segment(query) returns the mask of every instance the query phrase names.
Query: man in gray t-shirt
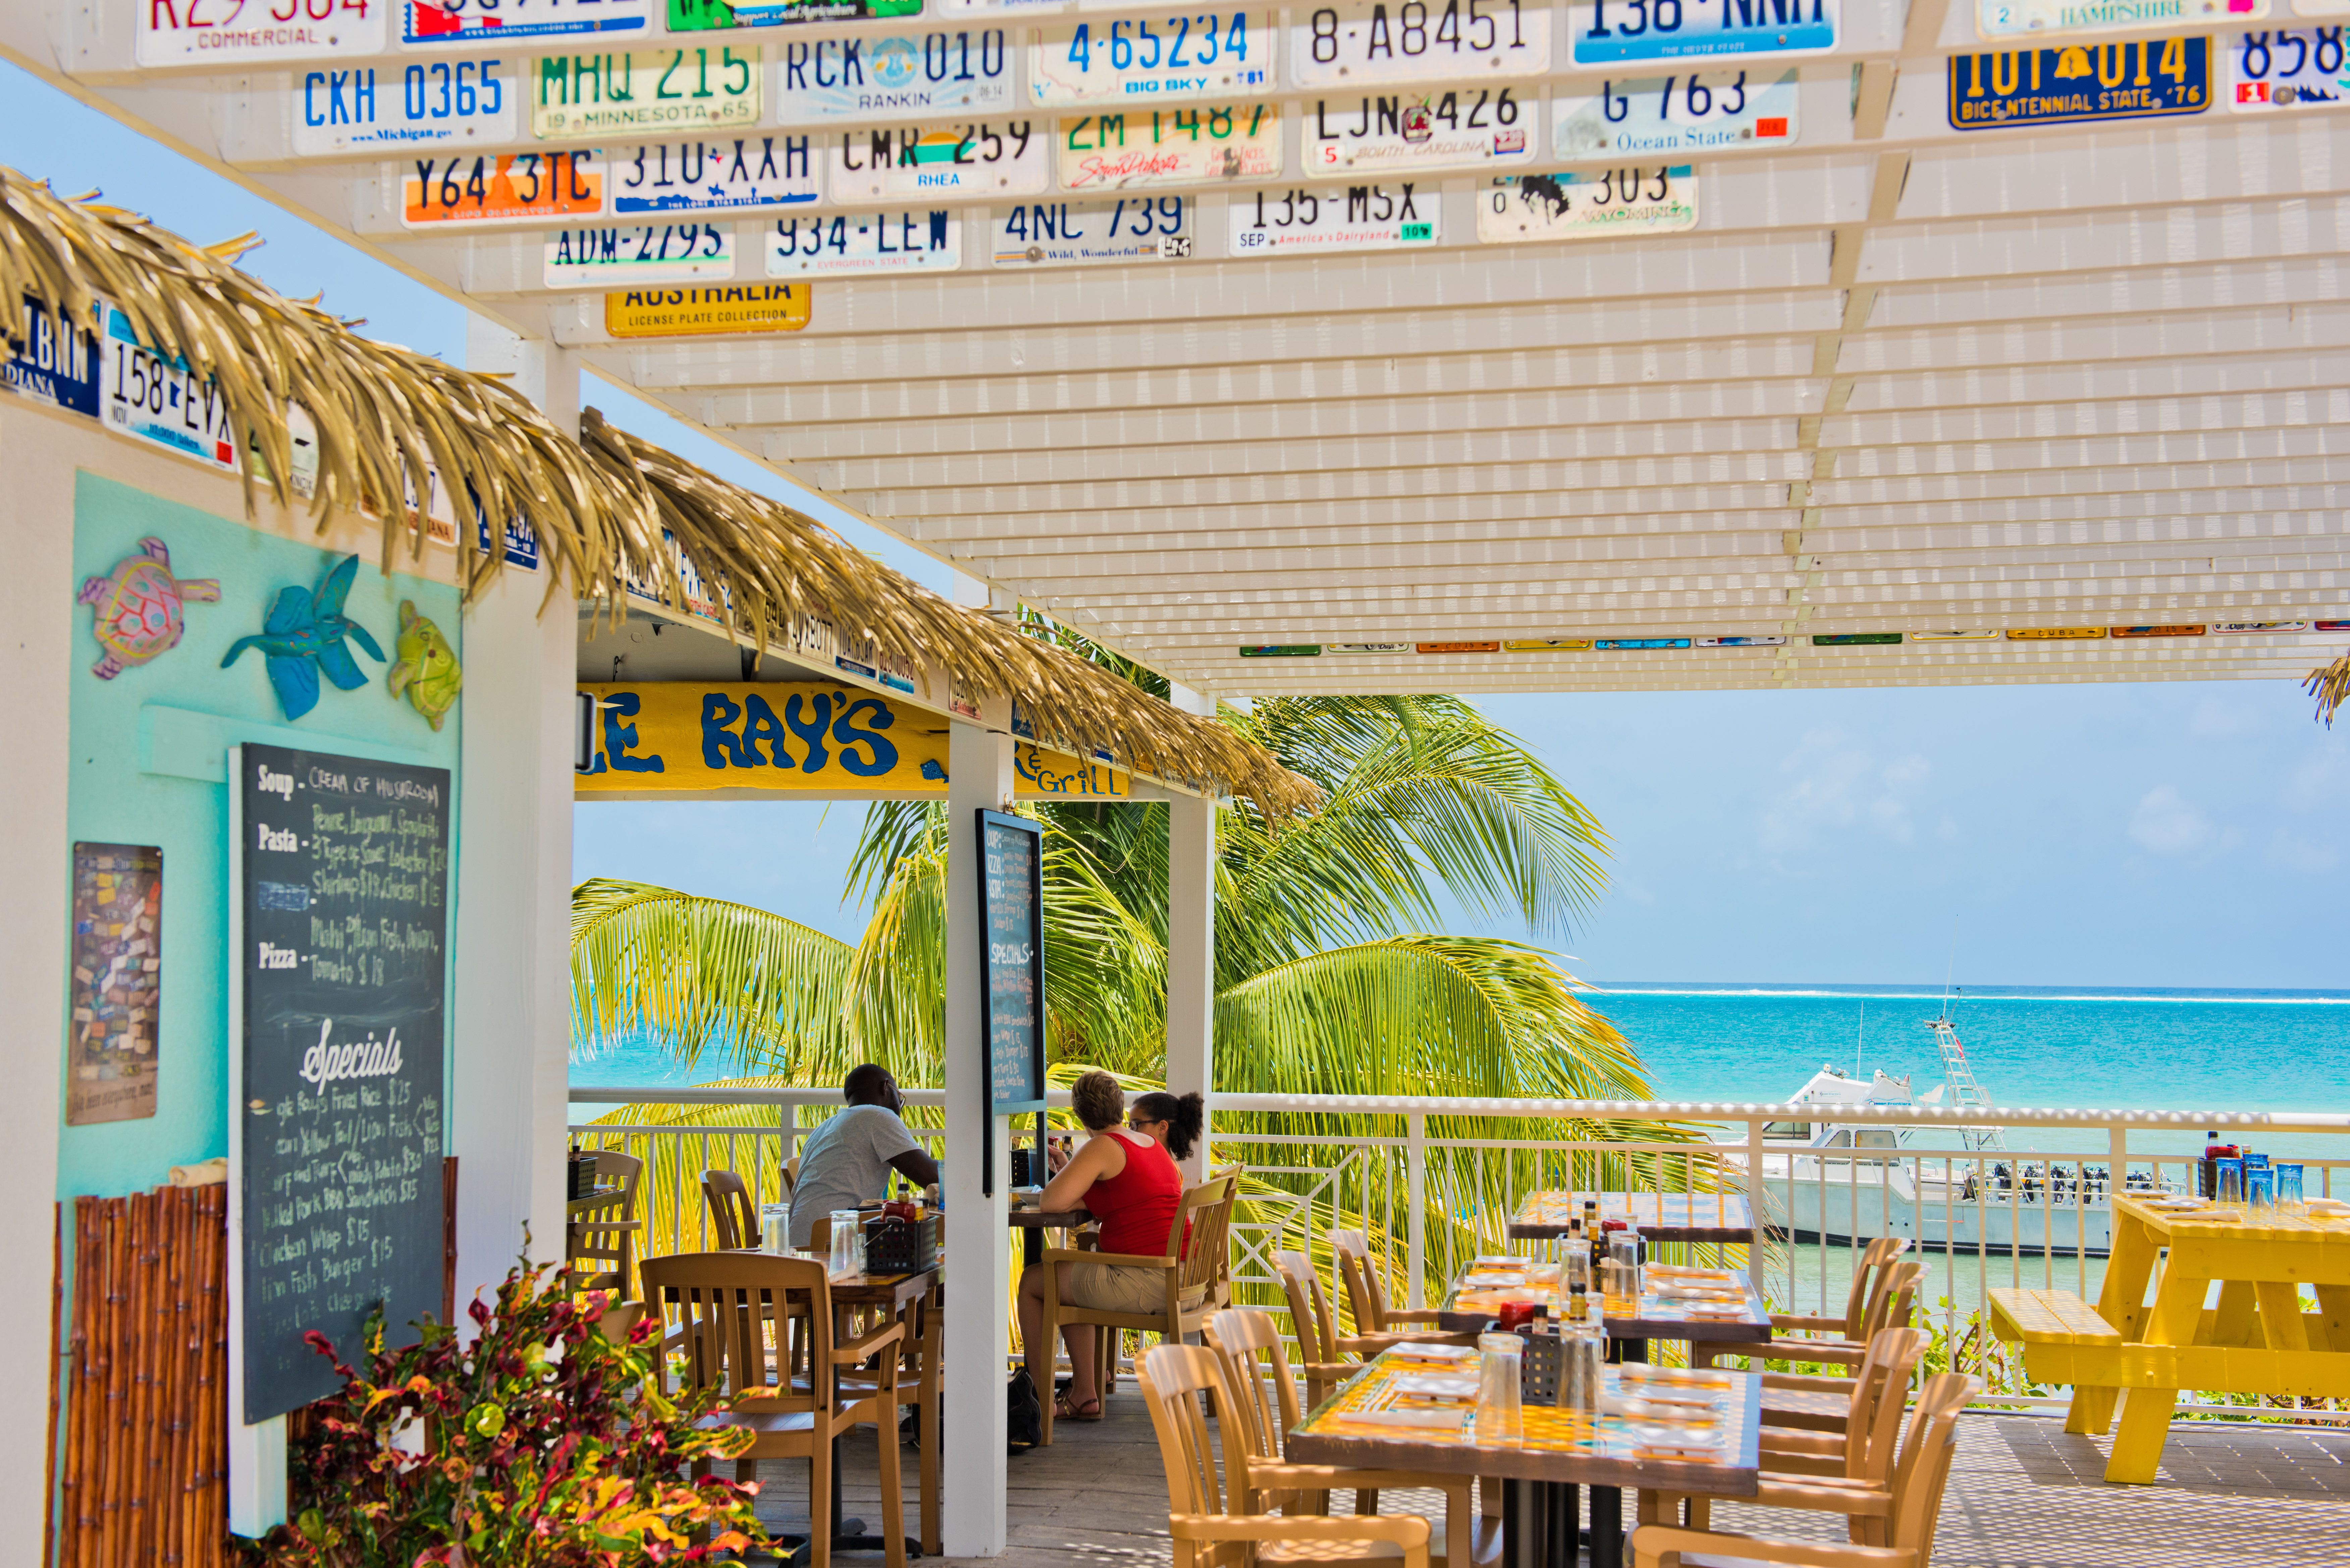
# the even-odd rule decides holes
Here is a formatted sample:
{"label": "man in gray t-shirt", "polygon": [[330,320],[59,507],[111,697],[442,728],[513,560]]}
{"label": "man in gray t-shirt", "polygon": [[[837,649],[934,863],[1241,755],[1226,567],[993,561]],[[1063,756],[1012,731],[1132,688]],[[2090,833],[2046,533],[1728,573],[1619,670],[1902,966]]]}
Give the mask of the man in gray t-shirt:
{"label": "man in gray t-shirt", "polygon": [[868,1064],[854,1068],[844,1082],[844,1097],[848,1106],[812,1133],[804,1146],[790,1211],[789,1242],[794,1249],[806,1249],[814,1221],[836,1210],[857,1208],[859,1202],[884,1196],[889,1170],[894,1168],[920,1188],[939,1181],[938,1166],[909,1133],[899,1117],[903,1101],[891,1075],[879,1064]]}

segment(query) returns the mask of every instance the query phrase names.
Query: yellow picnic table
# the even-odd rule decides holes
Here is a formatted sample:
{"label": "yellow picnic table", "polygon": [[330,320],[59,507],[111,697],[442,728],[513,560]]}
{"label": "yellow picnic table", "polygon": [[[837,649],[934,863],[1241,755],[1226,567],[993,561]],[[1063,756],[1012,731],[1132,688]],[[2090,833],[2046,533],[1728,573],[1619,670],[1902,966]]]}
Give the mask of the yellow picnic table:
{"label": "yellow picnic table", "polygon": [[[2111,1426],[2119,1399],[2120,1421],[2106,1473],[2108,1482],[2151,1482],[2157,1475],[2179,1388],[2276,1396],[2350,1397],[2350,1220],[2241,1210],[2165,1209],[2150,1195],[2115,1197],[2113,1247],[2096,1308],[2069,1292],[2004,1288],[1990,1292],[1993,1330],[2001,1339],[2023,1345],[2026,1372],[2035,1381],[2074,1386],[2066,1431],[2101,1437]],[[2318,1310],[2304,1312],[2300,1291],[2314,1286]],[[2216,1307],[2205,1305],[2214,1281],[2221,1285]]]}

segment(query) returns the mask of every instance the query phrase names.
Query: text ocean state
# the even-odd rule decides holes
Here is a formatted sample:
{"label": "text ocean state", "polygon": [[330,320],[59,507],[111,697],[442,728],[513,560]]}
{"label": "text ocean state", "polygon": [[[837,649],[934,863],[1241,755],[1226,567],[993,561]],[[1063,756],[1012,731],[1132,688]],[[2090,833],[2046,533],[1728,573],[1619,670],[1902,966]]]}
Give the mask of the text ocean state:
{"label": "text ocean state", "polygon": [[449,772],[248,743],[236,752],[242,944],[237,980],[243,993],[240,1200],[244,1416],[255,1422],[316,1399],[338,1386],[331,1367],[302,1340],[313,1329],[341,1345],[357,1344],[367,1314],[380,1304],[391,1343],[410,1341],[415,1318],[441,1313],[442,1084],[452,776]]}

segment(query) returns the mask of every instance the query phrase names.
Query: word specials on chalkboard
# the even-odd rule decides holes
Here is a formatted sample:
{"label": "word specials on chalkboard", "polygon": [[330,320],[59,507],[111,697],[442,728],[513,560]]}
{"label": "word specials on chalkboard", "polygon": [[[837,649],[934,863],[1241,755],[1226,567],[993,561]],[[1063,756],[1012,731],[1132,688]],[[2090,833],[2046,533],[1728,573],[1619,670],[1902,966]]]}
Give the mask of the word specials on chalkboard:
{"label": "word specials on chalkboard", "polygon": [[991,1106],[993,1115],[1033,1112],[1044,1108],[1043,947],[1041,911],[1041,826],[1027,819],[983,809],[976,813],[982,852],[981,894]]}
{"label": "word specials on chalkboard", "polygon": [[446,995],[451,777],[449,772],[248,743],[237,760],[244,1039],[241,1191],[244,1407],[249,1423],[307,1404],[337,1386],[330,1366],[303,1342],[307,1330],[322,1331],[346,1357],[357,1355],[366,1317],[380,1305],[392,1344],[410,1339],[409,1324],[441,1306],[442,1262],[442,1053]]}
{"label": "word specials on chalkboard", "polygon": [[161,977],[161,851],[157,846],[78,842],[73,846],[72,951],[67,1125],[77,1126],[153,1116],[156,1113]]}

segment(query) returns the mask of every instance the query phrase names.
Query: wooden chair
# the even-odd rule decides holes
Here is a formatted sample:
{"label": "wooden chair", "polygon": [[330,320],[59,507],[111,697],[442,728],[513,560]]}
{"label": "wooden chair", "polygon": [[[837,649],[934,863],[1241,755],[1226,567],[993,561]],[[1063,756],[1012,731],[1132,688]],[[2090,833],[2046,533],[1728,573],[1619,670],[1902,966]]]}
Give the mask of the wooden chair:
{"label": "wooden chair", "polygon": [[1629,1539],[1635,1568],[1699,1568],[1706,1563],[1785,1563],[1808,1568],[1928,1568],[1954,1448],[1958,1417],[1976,1386],[1972,1377],[1945,1373],[1929,1380],[1918,1397],[1908,1433],[1887,1485],[1880,1487],[1822,1478],[1797,1482],[1764,1476],[1753,1504],[1846,1514],[1851,1521],[1854,1545],[1722,1532],[1649,1521],[1646,1516],[1669,1503],[1664,1494],[1642,1493],[1643,1521]]}
{"label": "wooden chair", "polygon": [[714,1251],[754,1250],[761,1246],[762,1237],[758,1211],[740,1174],[729,1169],[705,1168],[700,1180],[711,1225]]}
{"label": "wooden chair", "polygon": [[[1779,1314],[1772,1314],[1772,1336],[1756,1345],[1753,1340],[1706,1340],[1689,1348],[1696,1366],[1711,1366],[1722,1356],[1765,1356],[1814,1366],[1843,1366],[1848,1372],[1868,1358],[1868,1341],[1886,1328],[1907,1328],[1910,1315],[1910,1304],[1918,1296],[1918,1282],[1926,1277],[1923,1262],[1889,1262],[1878,1271],[1868,1293],[1868,1306],[1861,1314],[1861,1333],[1852,1340],[1813,1340],[1801,1333],[1779,1334]],[[1800,1324],[1834,1324],[1840,1329],[1844,1319],[1790,1319]]]}
{"label": "wooden chair", "polygon": [[1896,1271],[1907,1267],[1916,1271],[1906,1277],[1914,1282],[1923,1267],[1899,1262],[1912,1243],[1906,1238],[1880,1237],[1869,1243],[1856,1267],[1845,1313],[1841,1317],[1773,1314],[1773,1338],[1762,1345],[1721,1342],[1695,1346],[1698,1366],[1713,1366],[1718,1355],[1755,1355],[1855,1368],[1866,1355],[1868,1340],[1879,1328],[1906,1324],[1908,1312],[1891,1313],[1887,1303],[1896,1285]]}
{"label": "wooden chair", "polygon": [[644,1161],[617,1150],[595,1150],[598,1185],[619,1184],[619,1190],[609,1201],[569,1217],[567,1223],[566,1271],[573,1290],[612,1289],[623,1300],[632,1297],[637,1272],[638,1240],[642,1229],[637,1205]]}
{"label": "wooden chair", "polygon": [[1275,1254],[1275,1266],[1288,1302],[1302,1357],[1295,1369],[1305,1377],[1308,1386],[1307,1407],[1317,1407],[1345,1379],[1361,1369],[1361,1362],[1349,1359],[1339,1350],[1336,1319],[1328,1296],[1306,1253],[1284,1250]]}
{"label": "wooden chair", "polygon": [[[1285,1438],[1301,1418],[1294,1376],[1274,1318],[1262,1311],[1243,1308],[1221,1310],[1211,1318],[1202,1338],[1219,1357],[1224,1382],[1234,1397],[1222,1410],[1228,1487],[1251,1513],[1279,1509],[1289,1515],[1326,1514],[1329,1490],[1347,1488],[1357,1491],[1358,1515],[1374,1514],[1381,1489],[1441,1490],[1446,1499],[1445,1529],[1430,1537],[1431,1563],[1448,1562],[1448,1543],[1467,1543],[1463,1563],[1477,1559],[1478,1522],[1471,1476],[1287,1463]],[[1499,1555],[1499,1521],[1485,1532],[1486,1557]]]}
{"label": "wooden chair", "polygon": [[[1165,1343],[1175,1343],[1198,1331],[1213,1310],[1212,1285],[1219,1272],[1220,1254],[1227,1251],[1230,1216],[1236,1185],[1231,1178],[1213,1179],[1184,1192],[1175,1213],[1162,1255],[1118,1254],[1069,1248],[1047,1248],[1038,1266],[1046,1271],[1040,1330],[1052,1345],[1065,1325],[1089,1324],[1113,1332],[1131,1329],[1158,1334]],[[1149,1314],[1118,1313],[1062,1302],[1062,1270],[1086,1263],[1161,1270],[1166,1282],[1163,1306]],[[1053,1441],[1054,1402],[1043,1399],[1042,1437],[1047,1446]],[[1108,1353],[1115,1342],[1097,1354],[1104,1392],[1110,1386]]]}
{"label": "wooden chair", "polygon": [[[1350,1344],[1346,1346],[1367,1356],[1389,1344],[1404,1342],[1474,1345],[1476,1332],[1451,1332],[1437,1327],[1441,1315],[1434,1310],[1391,1308],[1386,1299],[1382,1272],[1371,1258],[1367,1234],[1359,1230],[1332,1230],[1329,1234],[1339,1273],[1349,1300],[1360,1345]],[[1428,1324],[1428,1328],[1415,1329],[1414,1324]]]}
{"label": "wooden chair", "polygon": [[[1910,1380],[1927,1341],[1920,1330],[1904,1327],[1882,1330],[1870,1343],[1870,1355],[1852,1378],[1835,1379],[1845,1397],[1846,1415],[1842,1429],[1831,1431],[1799,1430],[1765,1423],[1761,1433],[1762,1470],[1765,1479],[1801,1483],[1813,1477],[1886,1490],[1889,1487]],[[1688,1522],[1696,1529],[1710,1528],[1711,1499],[1694,1495],[1688,1500]],[[1765,1390],[1778,1375],[1765,1374]]]}
{"label": "wooden chair", "polygon": [[1272,1516],[1251,1507],[1250,1461],[1235,1450],[1239,1422],[1219,1421],[1225,1435],[1222,1479],[1200,1396],[1206,1393],[1223,1411],[1236,1408],[1215,1354],[1204,1348],[1169,1343],[1148,1351],[1136,1369],[1156,1433],[1169,1489],[1172,1568],[1253,1568],[1256,1565],[1384,1560],[1409,1568],[1430,1568],[1429,1521],[1414,1516]]}
{"label": "wooden chair", "polygon": [[[646,1260],[642,1267],[648,1302],[673,1318],[685,1382],[692,1387],[717,1387],[726,1396],[727,1411],[706,1418],[711,1425],[750,1429],[754,1442],[735,1465],[737,1480],[754,1480],[759,1459],[805,1458],[810,1461],[809,1508],[812,1568],[828,1568],[832,1535],[831,1483],[834,1439],[858,1424],[878,1427],[881,1522],[887,1568],[903,1568],[906,1561],[898,1421],[898,1346],[904,1331],[895,1323],[839,1343],[824,1265],[813,1261],[735,1251],[686,1254]],[[803,1386],[778,1371],[775,1324],[805,1318],[816,1374]],[[844,1376],[870,1358],[877,1365],[855,1383]]]}

